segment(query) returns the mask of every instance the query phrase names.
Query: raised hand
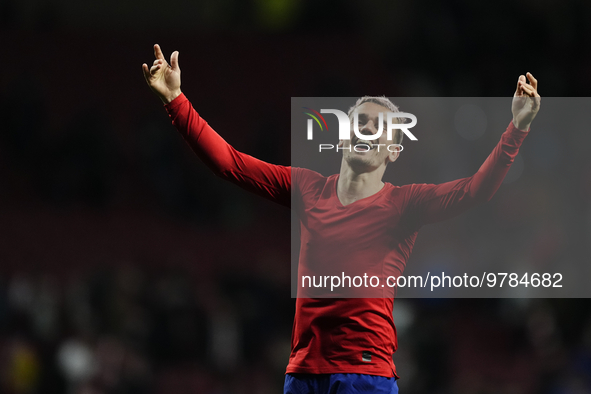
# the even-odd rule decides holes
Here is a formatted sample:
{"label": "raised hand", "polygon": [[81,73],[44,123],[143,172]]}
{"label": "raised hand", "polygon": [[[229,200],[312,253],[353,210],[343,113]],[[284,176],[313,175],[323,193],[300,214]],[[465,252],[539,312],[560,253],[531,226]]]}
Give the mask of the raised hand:
{"label": "raised hand", "polygon": [[541,98],[537,91],[538,81],[534,78],[532,74],[528,72],[526,75],[529,81],[529,85],[526,80],[526,76],[522,75],[519,77],[516,91],[512,102],[513,124],[519,129],[525,131],[529,130],[531,123],[537,114],[540,108]]}
{"label": "raised hand", "polygon": [[142,66],[143,73],[147,83],[152,90],[165,104],[169,103],[181,94],[180,85],[181,87],[180,70],[178,60],[179,51],[172,52],[170,66],[166,61],[159,45],[155,43],[154,48],[154,54],[156,59],[150,69],[145,62]]}

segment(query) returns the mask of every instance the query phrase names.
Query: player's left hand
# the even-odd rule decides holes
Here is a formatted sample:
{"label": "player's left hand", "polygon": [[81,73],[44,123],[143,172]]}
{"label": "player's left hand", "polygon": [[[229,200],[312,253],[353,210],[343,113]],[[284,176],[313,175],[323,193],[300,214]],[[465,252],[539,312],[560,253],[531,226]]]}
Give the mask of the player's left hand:
{"label": "player's left hand", "polygon": [[540,108],[541,98],[537,91],[538,83],[537,79],[534,78],[532,74],[528,72],[527,75],[528,84],[526,80],[526,76],[522,75],[519,77],[516,91],[512,103],[513,123],[519,130],[528,131],[533,120],[537,114]]}
{"label": "player's left hand", "polygon": [[178,59],[179,51],[174,51],[171,56],[170,65],[166,60],[159,45],[155,43],[154,48],[154,54],[156,59],[150,68],[145,62],[142,66],[143,73],[147,83],[154,93],[161,99],[164,104],[168,104],[181,94],[181,78],[180,76],[181,72]]}

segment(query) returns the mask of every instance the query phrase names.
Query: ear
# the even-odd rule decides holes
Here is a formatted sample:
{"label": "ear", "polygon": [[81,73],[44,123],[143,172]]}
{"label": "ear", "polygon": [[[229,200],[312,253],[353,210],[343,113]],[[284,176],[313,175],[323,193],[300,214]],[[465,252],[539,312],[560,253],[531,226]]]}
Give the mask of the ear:
{"label": "ear", "polygon": [[339,140],[339,142],[337,146],[340,148],[342,148],[344,143],[344,140]]}
{"label": "ear", "polygon": [[387,162],[395,162],[398,158],[399,157],[401,152],[401,148],[400,146],[396,146],[396,148],[391,152],[388,150]]}

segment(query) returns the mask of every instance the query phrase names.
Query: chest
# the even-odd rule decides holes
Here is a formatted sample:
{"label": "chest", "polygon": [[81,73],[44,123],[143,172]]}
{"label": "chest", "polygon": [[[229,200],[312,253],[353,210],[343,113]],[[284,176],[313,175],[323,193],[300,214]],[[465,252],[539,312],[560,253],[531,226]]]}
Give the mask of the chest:
{"label": "chest", "polygon": [[339,245],[343,247],[355,246],[364,249],[369,247],[373,244],[386,242],[390,239],[399,235],[402,225],[402,209],[397,203],[383,194],[371,196],[344,206],[338,199],[335,193],[321,193],[315,198],[310,198],[303,204],[300,216],[302,234],[310,241],[321,243],[325,245]]}

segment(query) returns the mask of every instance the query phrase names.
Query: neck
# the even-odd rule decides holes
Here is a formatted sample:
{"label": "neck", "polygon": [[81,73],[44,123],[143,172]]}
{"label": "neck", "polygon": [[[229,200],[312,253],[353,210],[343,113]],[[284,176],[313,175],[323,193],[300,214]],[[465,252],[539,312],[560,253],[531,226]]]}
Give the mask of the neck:
{"label": "neck", "polygon": [[356,172],[344,161],[343,161],[337,185],[337,194],[339,199],[343,205],[347,205],[364,198],[368,197],[377,193],[383,188],[384,184],[382,181],[383,174],[385,170],[385,166],[381,166],[370,172]]}

